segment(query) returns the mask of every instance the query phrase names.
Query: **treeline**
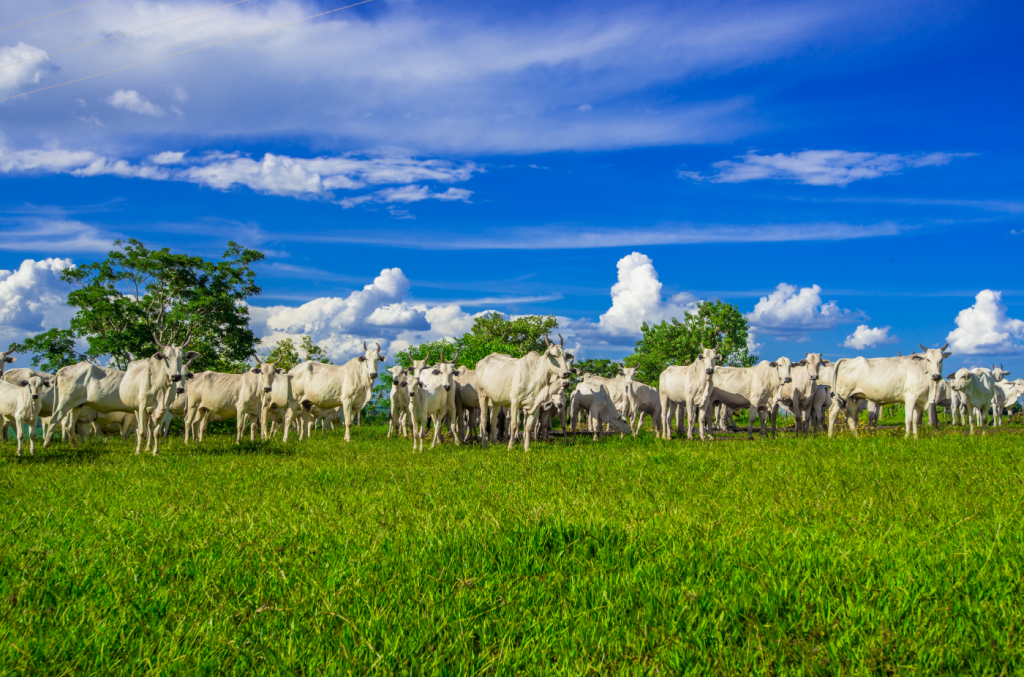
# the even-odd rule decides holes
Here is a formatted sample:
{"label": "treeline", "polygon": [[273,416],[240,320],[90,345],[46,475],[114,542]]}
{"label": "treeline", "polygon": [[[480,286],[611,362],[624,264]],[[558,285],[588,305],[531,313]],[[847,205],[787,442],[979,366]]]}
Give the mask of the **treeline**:
{"label": "treeline", "polygon": [[[113,366],[123,370],[133,358],[158,352],[156,342],[180,344],[191,336],[190,348],[200,353],[191,369],[238,373],[247,369],[261,342],[249,326],[248,301],[261,293],[252,265],[264,259],[263,253],[230,242],[220,261],[173,253],[168,249],[150,249],[139,240],[114,241],[120,249],[110,252],[105,260],[64,270],[60,277],[75,288],[68,294],[68,304],[77,310],[68,330],[55,328],[13,345],[16,351],[32,354],[32,364],[49,373],[84,359],[108,358]],[[641,337],[623,364],[638,368],[637,380],[656,386],[661,372],[668,366],[692,363],[703,345],[717,348],[726,365],[751,366],[759,360],[747,350],[748,322],[736,306],[718,301],[698,302],[695,312],[656,324],[643,323]],[[531,351],[544,352],[547,338],[555,337],[559,329],[557,317],[537,315],[508,319],[496,312],[476,318],[472,329],[459,338],[425,343],[389,357],[407,367],[413,358],[435,361],[459,356],[459,363],[473,369],[485,355],[499,352],[519,358]],[[277,361],[285,371],[305,360],[330,363],[326,351],[304,335],[298,344],[286,338],[265,350],[260,359]],[[614,377],[621,365],[608,359],[591,358],[575,361],[579,370]],[[382,370],[378,390],[384,397],[391,388],[390,374]],[[77,348],[83,340],[88,347],[82,353]]]}

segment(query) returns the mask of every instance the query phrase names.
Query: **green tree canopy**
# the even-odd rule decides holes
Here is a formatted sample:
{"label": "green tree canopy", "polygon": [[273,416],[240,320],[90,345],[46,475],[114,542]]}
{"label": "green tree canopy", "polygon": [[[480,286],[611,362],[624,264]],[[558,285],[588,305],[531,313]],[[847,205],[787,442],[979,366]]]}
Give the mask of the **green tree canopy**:
{"label": "green tree canopy", "polygon": [[[88,340],[88,357],[111,356],[112,364],[123,370],[132,358],[157,353],[157,342],[180,344],[191,336],[189,348],[201,354],[193,363],[193,370],[238,371],[245,368],[259,340],[249,327],[247,300],[261,292],[250,264],[263,260],[264,254],[230,242],[221,261],[208,261],[200,257],[172,253],[169,249],[150,250],[140,240],[114,241],[121,248],[111,252],[105,260],[61,271],[62,279],[79,287],[68,294],[68,304],[78,309],[70,324],[75,336]],[[42,353],[52,353],[60,344],[51,342],[47,347],[39,346]]]}
{"label": "green tree canopy", "polygon": [[53,328],[46,332],[27,339],[23,342],[13,344],[10,348],[21,353],[32,354],[31,364],[39,368],[45,373],[54,373],[61,368],[80,362],[85,357],[76,351],[76,340],[72,330]]}
{"label": "green tree canopy", "polygon": [[310,336],[304,335],[300,341],[300,345],[296,346],[294,341],[290,338],[281,339],[260,359],[264,361],[277,361],[277,367],[287,372],[300,363],[308,361],[331,364],[325,349],[314,343]]}
{"label": "green tree canopy", "polygon": [[574,365],[582,374],[590,373],[609,378],[613,378],[618,374],[621,367],[619,363],[606,359],[588,359],[575,362]]}
{"label": "green tree canopy", "polygon": [[662,371],[670,365],[690,365],[699,353],[701,345],[716,348],[722,358],[721,363],[732,366],[751,366],[757,363],[758,357],[747,352],[748,321],[735,305],[717,301],[700,301],[696,313],[687,313],[682,320],[663,321],[659,324],[651,325],[645,322],[641,327],[643,336],[635,345],[635,351],[624,360],[627,366],[638,367],[637,380],[656,386]]}

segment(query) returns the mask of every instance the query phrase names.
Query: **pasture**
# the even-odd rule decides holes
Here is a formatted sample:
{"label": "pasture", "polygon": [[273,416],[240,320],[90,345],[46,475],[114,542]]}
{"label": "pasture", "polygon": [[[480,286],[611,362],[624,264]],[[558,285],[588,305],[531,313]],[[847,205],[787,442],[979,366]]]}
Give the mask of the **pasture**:
{"label": "pasture", "polygon": [[233,444],[233,435],[218,435],[199,448],[171,438],[157,458],[133,455],[134,441],[92,440],[76,448],[59,444],[18,461],[9,442],[0,457],[0,667],[4,674],[529,674],[1004,674],[1024,671],[1024,431],[1018,425],[970,438],[948,428],[905,441],[901,431],[885,430],[863,437],[720,438],[716,443],[655,440],[651,435],[593,443],[587,437],[536,443],[527,455],[519,448],[446,445],[414,455],[411,442],[385,439],[386,426],[363,425],[347,446],[338,432],[318,432],[308,441]]}

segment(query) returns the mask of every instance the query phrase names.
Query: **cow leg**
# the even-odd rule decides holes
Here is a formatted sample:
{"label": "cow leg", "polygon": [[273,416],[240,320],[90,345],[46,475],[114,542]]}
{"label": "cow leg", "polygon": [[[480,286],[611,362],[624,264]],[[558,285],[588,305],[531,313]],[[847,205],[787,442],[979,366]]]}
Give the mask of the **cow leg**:
{"label": "cow leg", "polygon": [[829,408],[828,429],[828,436],[831,437],[834,435],[836,422],[837,422],[840,411],[840,406],[838,398],[833,398],[832,403]]}
{"label": "cow leg", "polygon": [[23,417],[16,414],[14,418],[14,425],[16,429],[17,449],[17,456],[22,456],[24,443],[24,428]]}
{"label": "cow leg", "polygon": [[509,429],[509,437],[508,450],[511,451],[514,445],[516,436],[520,425],[520,413],[518,401],[513,400],[508,408],[506,418],[506,425]]}
{"label": "cow leg", "polygon": [[345,423],[345,441],[347,442],[351,441],[351,429],[353,422],[354,414],[352,405],[346,402],[343,402],[342,406]]}

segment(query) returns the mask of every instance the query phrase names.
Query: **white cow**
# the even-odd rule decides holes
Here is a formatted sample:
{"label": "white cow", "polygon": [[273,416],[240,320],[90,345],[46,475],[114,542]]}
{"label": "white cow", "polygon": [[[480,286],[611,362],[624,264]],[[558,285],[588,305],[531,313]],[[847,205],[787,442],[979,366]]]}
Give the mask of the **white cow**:
{"label": "white cow", "polygon": [[710,400],[714,403],[721,402],[732,410],[749,409],[748,424],[748,437],[753,438],[753,421],[759,417],[761,434],[766,435],[766,419],[776,400],[781,386],[792,381],[791,371],[793,363],[787,358],[783,357],[773,362],[763,361],[752,367],[719,367],[715,369],[713,380],[713,388]]}
{"label": "white cow", "polygon": [[375,343],[375,349],[369,349],[364,340],[364,354],[353,358],[343,365],[332,365],[315,362],[305,362],[291,368],[293,393],[301,408],[302,423],[311,431],[312,419],[308,410],[313,404],[325,408],[342,407],[345,421],[345,441],[351,441],[351,427],[354,416],[371,400],[374,383],[378,374],[378,363],[385,361],[386,357],[380,354],[380,343]]}
{"label": "white cow", "polygon": [[445,412],[442,416],[442,422],[446,417],[449,422],[449,426],[456,445],[460,445],[461,441],[458,430],[459,424],[457,416],[456,398],[457,392],[454,379],[456,368],[456,362],[461,351],[461,347],[457,352],[454,359],[450,361],[445,361],[442,346],[438,363],[431,366],[426,366],[417,372],[419,380],[427,387],[437,384],[441,384],[446,394]]}
{"label": "white cow", "polygon": [[671,439],[671,405],[677,405],[677,425],[681,430],[684,413],[687,420],[687,439],[692,439],[696,411],[700,413],[697,419],[700,438],[705,440],[705,421],[711,401],[713,375],[720,358],[715,348],[705,348],[701,345],[701,352],[692,364],[684,366],[669,366],[660,375],[658,389],[661,401],[662,421],[661,432],[665,439]]}
{"label": "white cow", "polygon": [[962,394],[967,408],[967,417],[971,434],[973,434],[975,425],[975,409],[985,413],[991,405],[995,395],[996,386],[991,373],[986,369],[969,370],[961,367],[955,374],[949,376],[953,389]]}
{"label": "white cow", "polygon": [[432,420],[434,429],[431,450],[440,440],[440,434],[442,423],[448,407],[448,395],[451,390],[451,375],[450,371],[447,375],[447,380],[435,379],[429,384],[418,378],[410,378],[407,383],[410,399],[410,416],[412,428],[413,444],[413,450],[423,451],[423,439],[426,434],[428,419]]}
{"label": "white cow", "polygon": [[626,392],[626,384],[635,380],[635,375],[638,368],[634,367],[620,367],[617,375],[612,378],[605,377],[590,373],[584,373],[583,378],[584,382],[590,382],[604,386],[611,397],[613,405],[620,414],[628,420],[630,415],[629,402]]}
{"label": "white cow", "polygon": [[[547,399],[548,388],[555,381],[569,379],[570,372],[562,339],[559,335],[560,343],[556,345],[546,339],[547,347],[543,355],[532,351],[525,356],[517,359],[501,354],[491,354],[479,361],[476,367],[478,392],[481,412],[490,411],[491,442],[496,441],[499,407],[507,406],[511,428],[508,449],[512,449],[518,428],[519,413],[521,409],[527,413],[527,419],[524,434],[524,450],[528,452],[530,437],[540,408]],[[481,424],[481,444],[486,447],[487,437]]]}
{"label": "white cow", "polygon": [[[240,444],[247,424],[251,421],[255,423],[262,415],[264,396],[272,393],[275,377],[284,371],[276,367],[277,362],[260,362],[257,357],[257,365],[241,375],[208,371],[197,374],[189,388],[187,412],[185,419],[185,443],[188,444],[193,424],[212,413],[224,419],[236,418],[236,444]],[[200,427],[198,442],[204,442],[206,425]],[[254,439],[254,431],[250,429],[250,439]]]}
{"label": "white cow", "polygon": [[402,366],[397,364],[388,369],[392,376],[392,386],[390,394],[390,409],[391,413],[387,437],[391,437],[397,426],[402,437],[408,437],[407,422],[408,424],[410,402],[408,386],[409,372]]}
{"label": "white cow", "polygon": [[[41,406],[39,416],[48,419],[52,414],[56,391],[54,387],[56,376],[29,368],[15,368],[3,371],[2,380],[15,385],[27,380],[32,377],[37,377],[51,385],[44,386],[40,395]],[[8,426],[3,423],[0,437],[5,442],[8,438],[7,432]]]}
{"label": "white cow", "polygon": [[7,351],[0,351],[0,376],[4,375],[4,370],[7,364],[15,363],[18,359],[16,358],[9,356],[15,352],[14,344],[12,344]]}
{"label": "white cow", "polygon": [[820,353],[805,353],[805,358],[794,364],[792,370],[792,382],[781,386],[779,400],[791,411],[794,417],[797,433],[809,431],[816,392],[820,375],[820,367],[831,365],[830,361],[823,359]]}
{"label": "white cow", "polygon": [[[304,426],[300,425],[300,405],[294,394],[292,383],[294,377],[290,374],[278,374],[274,379],[271,393],[264,393],[261,420],[261,437],[265,440],[274,435],[279,425],[283,430],[283,442],[287,442],[291,424],[295,421],[299,430],[299,440],[303,439]],[[268,434],[268,423],[272,425]]]}
{"label": "white cow", "polygon": [[[135,413],[138,420],[136,454],[141,451],[144,436],[147,451],[152,440],[154,456],[159,452],[159,436],[154,434],[164,412],[171,404],[176,393],[183,393],[187,374],[186,363],[199,355],[193,351],[186,351],[190,338],[181,346],[164,345],[157,341],[161,350],[150,357],[132,361],[125,371],[102,367],[88,362],[82,362],[59,370],[57,374],[57,404],[46,431],[44,447],[51,443],[55,425],[84,404],[100,412],[118,411]],[[76,412],[69,420],[72,431],[77,416]]]}
{"label": "white cow", "polygon": [[477,375],[476,371],[461,366],[455,375],[456,403],[456,413],[459,419],[460,435],[463,441],[467,441],[473,429],[477,429],[478,436],[483,435],[486,421],[481,421],[480,401],[477,386]]}
{"label": "white cow", "polygon": [[123,439],[135,429],[137,425],[137,420],[135,414],[124,412],[97,412],[94,423],[101,433],[106,434],[117,434]]}
{"label": "white cow", "polygon": [[581,412],[586,411],[589,416],[589,429],[594,435],[593,439],[597,441],[602,434],[602,424],[607,423],[612,430],[623,434],[630,431],[628,422],[619,412],[614,405],[606,386],[592,381],[585,381],[577,385],[570,399],[569,410],[569,418],[573,435],[577,435],[578,417]]}
{"label": "white cow", "polygon": [[633,437],[636,437],[643,423],[643,419],[646,414],[651,417],[656,437],[662,437],[663,414],[660,394],[658,390],[643,383],[630,379],[626,385],[627,405],[630,412],[629,422]]}
{"label": "white cow", "polygon": [[1024,379],[1017,379],[1011,382],[1003,381],[997,382],[994,394],[993,406],[993,425],[1002,425],[1002,416],[1004,409],[1012,406],[1021,395],[1024,395]]}
{"label": "white cow", "polygon": [[24,429],[26,425],[30,427],[29,453],[34,454],[35,433],[41,405],[40,396],[42,388],[51,386],[49,382],[38,377],[32,376],[16,385],[0,380],[0,415],[5,423],[15,426],[17,442],[17,455],[22,456],[24,441]]}
{"label": "white cow", "polygon": [[841,409],[846,409],[848,427],[857,436],[857,414],[859,410],[858,400],[866,399],[880,405],[902,403],[905,407],[905,436],[916,435],[925,410],[934,411],[939,382],[942,380],[942,362],[952,354],[943,353],[948,344],[939,349],[927,349],[922,347],[925,352],[901,357],[840,359],[835,363],[831,395],[834,402],[829,411],[829,436],[833,435],[836,421]]}

